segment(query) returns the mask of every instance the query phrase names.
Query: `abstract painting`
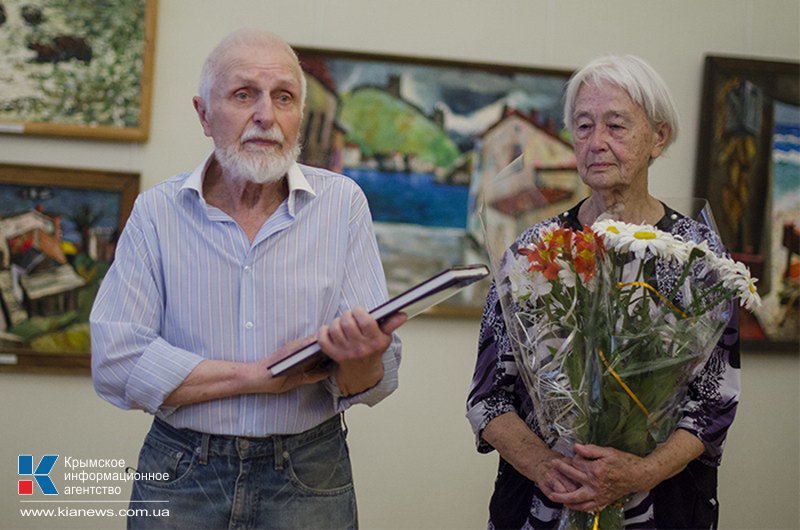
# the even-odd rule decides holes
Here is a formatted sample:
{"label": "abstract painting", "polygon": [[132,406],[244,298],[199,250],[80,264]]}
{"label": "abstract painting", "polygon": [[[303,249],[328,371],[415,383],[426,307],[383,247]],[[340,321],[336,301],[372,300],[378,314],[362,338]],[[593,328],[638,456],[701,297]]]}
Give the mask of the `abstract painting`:
{"label": "abstract painting", "polygon": [[753,275],[759,278],[758,289],[764,304],[752,314],[742,311],[741,337],[745,344],[760,349],[788,349],[797,353],[800,339],[800,63],[744,58],[707,56],[705,66],[704,89],[696,177],[696,194],[709,200],[724,243],[734,257],[749,266]]}
{"label": "abstract painting", "polygon": [[0,6],[0,133],[27,134],[144,141],[148,137],[157,0],[37,0],[1,0]]}

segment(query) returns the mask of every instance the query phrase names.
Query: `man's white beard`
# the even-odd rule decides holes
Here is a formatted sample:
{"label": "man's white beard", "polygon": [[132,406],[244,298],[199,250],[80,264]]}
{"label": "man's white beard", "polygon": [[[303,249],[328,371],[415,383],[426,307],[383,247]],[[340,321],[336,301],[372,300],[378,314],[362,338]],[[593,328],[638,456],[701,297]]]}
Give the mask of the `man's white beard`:
{"label": "man's white beard", "polygon": [[298,137],[292,149],[279,151],[276,147],[263,148],[244,143],[250,138],[262,138],[284,143],[285,139],[279,128],[275,125],[265,132],[253,127],[248,128],[242,135],[239,142],[233,143],[225,147],[215,147],[214,153],[217,160],[224,172],[231,178],[260,184],[276,182],[285,176],[292,165],[298,158],[301,150],[301,146]]}

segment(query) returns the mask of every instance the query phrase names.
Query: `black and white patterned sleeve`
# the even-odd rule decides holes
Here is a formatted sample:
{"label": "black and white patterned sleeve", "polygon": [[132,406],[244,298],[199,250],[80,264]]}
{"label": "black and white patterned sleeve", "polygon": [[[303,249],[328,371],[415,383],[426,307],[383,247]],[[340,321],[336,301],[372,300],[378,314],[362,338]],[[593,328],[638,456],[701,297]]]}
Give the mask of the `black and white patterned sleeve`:
{"label": "black and white patterned sleeve", "polygon": [[515,411],[515,404],[514,390],[518,372],[507,334],[501,304],[493,281],[486,300],[479,338],[478,355],[467,401],[467,416],[476,437],[476,444],[479,452],[490,452],[493,448],[482,439],[481,434],[486,425],[493,419],[507,412]]}

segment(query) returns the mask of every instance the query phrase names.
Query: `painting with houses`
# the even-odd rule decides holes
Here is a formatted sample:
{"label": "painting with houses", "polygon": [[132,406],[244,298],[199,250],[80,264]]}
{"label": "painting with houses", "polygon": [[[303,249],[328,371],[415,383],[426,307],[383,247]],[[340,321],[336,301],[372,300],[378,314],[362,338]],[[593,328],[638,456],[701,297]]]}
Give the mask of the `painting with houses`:
{"label": "painting with houses", "polygon": [[[301,161],[340,172],[356,180],[369,200],[390,292],[396,294],[449,266],[485,261],[484,235],[476,214],[476,205],[487,204],[497,222],[493,222],[501,231],[505,219],[509,231],[532,218],[574,203],[585,191],[579,178],[569,136],[562,124],[562,91],[571,72],[357,54],[300,48],[299,55],[308,83]],[[519,174],[501,187],[487,185],[508,164],[524,154],[529,172]],[[454,306],[474,309],[481,306],[486,287],[483,283],[461,293]]]}
{"label": "painting with houses", "polygon": [[119,194],[107,191],[13,184],[0,184],[0,339],[6,352],[14,345],[35,351],[89,353],[88,316],[97,288],[113,257],[119,219]]}

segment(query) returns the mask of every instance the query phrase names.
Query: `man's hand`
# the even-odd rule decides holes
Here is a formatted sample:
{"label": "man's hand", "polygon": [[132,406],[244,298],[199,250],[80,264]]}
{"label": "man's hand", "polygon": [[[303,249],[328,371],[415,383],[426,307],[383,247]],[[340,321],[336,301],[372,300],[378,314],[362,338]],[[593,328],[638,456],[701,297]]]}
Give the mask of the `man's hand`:
{"label": "man's hand", "polygon": [[[332,374],[327,370],[314,370],[275,377],[268,369],[270,365],[314,341],[315,336],[286,343],[270,356],[253,363],[247,363],[204,359],[164,401],[166,406],[179,406],[237,395],[259,393],[284,393],[303,385],[318,383]],[[381,326],[362,308],[344,314],[330,325],[321,327],[316,337],[323,351],[340,365],[335,370],[336,379],[343,395],[351,395],[362,392],[378,383],[383,376],[382,354],[391,343],[391,333],[408,319],[404,314],[398,314],[389,319]]]}
{"label": "man's hand", "polygon": [[198,364],[185,380],[163,401],[166,406],[180,406],[243,394],[264,393],[283,393],[303,385],[315,383],[329,376],[327,371],[315,371],[274,377],[267,367],[298,349],[313,342],[313,337],[288,342],[271,355],[256,362],[249,363],[215,360],[205,360]]}
{"label": "man's hand", "polygon": [[317,383],[331,375],[330,370],[316,368],[305,371],[291,373],[274,377],[268,367],[300,349],[314,342],[314,335],[303,339],[295,340],[285,344],[271,355],[255,363],[257,366],[255,374],[267,374],[266,378],[254,382],[261,387],[256,392],[279,394],[284,393],[304,385]]}
{"label": "man's hand", "polygon": [[335,371],[336,382],[342,394],[348,396],[360,393],[376,385],[383,378],[383,368],[382,355],[392,342],[391,333],[407,321],[406,315],[402,313],[392,316],[380,325],[363,307],[345,313],[330,324],[319,328],[317,339],[323,352],[339,364]]}

